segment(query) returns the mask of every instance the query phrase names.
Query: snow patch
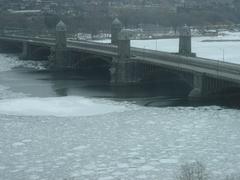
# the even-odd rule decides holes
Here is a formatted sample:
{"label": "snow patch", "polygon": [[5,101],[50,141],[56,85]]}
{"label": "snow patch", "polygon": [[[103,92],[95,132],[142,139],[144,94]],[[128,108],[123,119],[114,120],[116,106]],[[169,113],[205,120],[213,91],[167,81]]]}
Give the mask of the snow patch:
{"label": "snow patch", "polygon": [[130,166],[128,164],[124,163],[118,163],[117,166],[119,168],[128,168]]}
{"label": "snow patch", "polygon": [[25,139],[21,141],[24,143],[31,143],[33,141],[30,139]]}
{"label": "snow patch", "polygon": [[140,175],[135,178],[139,179],[148,179],[146,175]]}
{"label": "snow patch", "polygon": [[0,171],[3,170],[7,169],[7,167],[5,166],[0,166]]}
{"label": "snow patch", "polygon": [[140,171],[151,171],[155,170],[155,168],[149,165],[145,165],[137,169]]}
{"label": "snow patch", "polygon": [[0,72],[3,72],[8,71],[15,67],[19,65],[18,60],[17,62],[17,57],[12,55],[13,56],[9,56],[4,54],[0,54]]}
{"label": "snow patch", "polygon": [[160,162],[164,164],[177,164],[178,162],[178,160],[176,159],[161,159]]}
{"label": "snow patch", "polygon": [[72,149],[75,151],[78,151],[83,150],[88,148],[88,146],[85,146],[82,145],[78,146]]}
{"label": "snow patch", "polygon": [[15,142],[17,143],[13,143],[12,146],[17,147],[26,145],[24,143],[20,142]]}
{"label": "snow patch", "polygon": [[87,176],[85,175],[89,175],[94,174],[94,171],[90,170],[81,170],[81,174]]}
{"label": "snow patch", "polygon": [[20,93],[19,91],[19,93],[11,91],[9,88],[4,86],[0,85],[0,98],[2,99],[15,98],[19,98],[26,97],[27,95],[23,93]]}
{"label": "snow patch", "polygon": [[36,180],[40,178],[38,175],[30,175],[29,179],[30,177],[30,180]]}
{"label": "snow patch", "polygon": [[101,177],[97,180],[113,180],[115,178],[111,176],[107,176],[105,177]]}

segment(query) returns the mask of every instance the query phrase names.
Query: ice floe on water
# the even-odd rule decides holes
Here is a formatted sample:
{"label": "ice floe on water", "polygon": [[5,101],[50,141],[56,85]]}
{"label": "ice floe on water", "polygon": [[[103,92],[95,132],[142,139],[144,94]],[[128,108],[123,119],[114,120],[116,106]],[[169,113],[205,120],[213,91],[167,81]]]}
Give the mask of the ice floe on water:
{"label": "ice floe on water", "polygon": [[[43,70],[45,65],[45,62],[33,61],[20,61],[16,55],[4,54],[0,54],[0,73],[3,73],[7,71],[11,71],[14,68],[20,67],[36,69],[37,70]],[[28,96],[25,94],[20,92],[16,92],[12,91],[9,87],[3,86],[5,85],[0,84],[0,99],[16,98],[20,98]]]}
{"label": "ice floe on water", "polygon": [[0,54],[0,72],[8,71],[15,67],[19,65],[19,62],[17,56],[12,55]]}
{"label": "ice floe on water", "polygon": [[23,93],[19,92],[13,92],[13,91],[9,89],[9,87],[4,86],[0,84],[0,99],[6,99],[19,98],[26,97],[27,95]]}
{"label": "ice floe on water", "polygon": [[46,61],[34,61],[28,60],[30,61],[25,61],[19,60],[17,56],[15,55],[4,54],[0,54],[0,72],[10,71],[13,68],[22,67],[26,68],[30,68],[38,70],[45,70],[46,68]]}
{"label": "ice floe on water", "polygon": [[46,61],[32,61],[28,60],[30,61],[19,61],[19,62],[18,66],[15,67],[20,67],[33,69],[38,70],[46,70],[47,68],[47,66],[48,62]]}
{"label": "ice floe on water", "polygon": [[123,104],[116,103],[111,101],[103,100],[99,100],[80,97],[74,96],[68,96],[66,97],[60,97],[38,98],[29,97],[27,98],[22,98],[10,99],[0,100],[0,114],[14,115],[27,116],[49,116],[66,117],[83,116],[87,116],[103,114],[115,112],[123,112],[129,109]]}
{"label": "ice floe on water", "polygon": [[[209,171],[212,180],[220,179],[230,172],[236,173],[240,171],[239,154],[240,146],[239,139],[240,115],[238,110],[226,109],[215,106],[203,107],[170,107],[166,108],[138,107],[136,109],[134,105],[94,99],[90,100],[82,98],[73,100],[75,97],[63,98],[62,103],[67,106],[72,107],[72,102],[80,101],[79,105],[89,105],[94,109],[101,108],[102,104],[113,105],[115,113],[110,113],[93,116],[64,117],[44,116],[8,116],[0,114],[0,124],[1,128],[0,135],[1,139],[0,144],[0,175],[4,180],[41,179],[63,180],[64,178],[77,180],[88,179],[92,180],[107,179],[120,179],[133,180],[137,179],[154,180],[158,179],[173,180],[175,179],[179,166],[184,163],[199,160],[205,165]],[[42,103],[48,108],[55,105],[54,101],[59,102],[59,98],[53,99],[49,98],[43,99],[39,98],[35,101],[48,101],[50,104]],[[90,109],[74,109],[81,115],[82,111]],[[20,103],[13,108],[17,107],[22,108]],[[31,97],[24,100],[33,100]]]}

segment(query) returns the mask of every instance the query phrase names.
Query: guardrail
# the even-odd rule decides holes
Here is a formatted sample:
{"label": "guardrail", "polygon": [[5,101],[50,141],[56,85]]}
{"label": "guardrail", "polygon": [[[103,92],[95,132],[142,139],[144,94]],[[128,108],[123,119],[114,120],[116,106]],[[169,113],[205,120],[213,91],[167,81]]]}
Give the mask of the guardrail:
{"label": "guardrail", "polygon": [[[86,48],[100,50],[105,51],[109,51],[115,53],[117,52],[117,46],[116,46],[109,44],[96,43],[96,42],[81,41],[67,40],[67,46],[83,47]],[[0,36],[0,39],[7,39],[17,41],[35,42],[39,43],[40,42],[53,44],[56,41],[55,38],[50,38],[38,37],[22,36],[16,35],[18,36],[12,35],[3,35],[5,36]]]}
{"label": "guardrail", "polygon": [[240,65],[231,63],[214,60],[210,59],[195,57],[188,57],[175,54],[168,53],[159,51],[149,50],[137,48],[132,48],[133,50],[133,55],[139,56],[142,57],[157,59],[163,59],[170,62],[181,63],[183,64],[196,66],[205,68],[209,69],[212,68],[210,69],[220,70],[218,69],[224,70],[228,72],[230,71],[233,73],[240,74]]}
{"label": "guardrail", "polygon": [[51,43],[55,43],[55,39],[51,38],[42,38],[36,37],[22,36],[16,35],[18,36],[13,35],[9,36],[11,35],[3,35],[5,36],[0,36],[0,39],[5,39],[14,41],[31,42],[35,42],[33,41],[38,42]]}
{"label": "guardrail", "polygon": [[117,53],[117,46],[116,46],[109,44],[105,44],[92,42],[82,41],[68,41],[68,45],[74,46],[87,48],[95,50],[94,49],[98,50],[107,51],[109,51],[115,53]]}

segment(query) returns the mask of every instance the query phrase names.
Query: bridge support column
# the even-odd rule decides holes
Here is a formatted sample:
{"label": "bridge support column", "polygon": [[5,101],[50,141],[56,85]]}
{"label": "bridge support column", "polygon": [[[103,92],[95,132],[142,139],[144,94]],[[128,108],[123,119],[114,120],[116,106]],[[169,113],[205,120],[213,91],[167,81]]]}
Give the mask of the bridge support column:
{"label": "bridge support column", "polygon": [[194,74],[193,76],[193,80],[192,85],[193,83],[193,88],[189,95],[189,98],[192,99],[198,99],[203,97],[205,93],[204,92],[204,75],[202,74]]}
{"label": "bridge support column", "polygon": [[193,88],[191,92],[189,94],[189,99],[197,99],[212,98],[217,97],[227,89],[239,87],[239,85],[237,85],[234,83],[223,80],[216,77],[216,78],[209,77],[203,74],[194,74],[193,76],[193,80],[192,85],[193,83]]}
{"label": "bridge support column", "polygon": [[66,25],[61,21],[57,24],[56,29],[56,43],[55,47],[52,47],[51,50],[51,54],[49,58],[51,62],[53,68],[60,69],[62,69],[67,68],[68,64],[67,47],[66,29]]}
{"label": "bridge support column", "polygon": [[131,85],[135,84],[139,81],[137,69],[138,65],[136,62],[130,59],[131,55],[130,48],[130,41],[129,37],[127,33],[123,31],[122,30],[120,34],[119,32],[118,47],[118,57],[114,58],[112,62],[112,65],[110,69],[111,75],[111,84],[114,85],[118,86],[125,85]]}
{"label": "bridge support column", "polygon": [[31,46],[26,42],[23,42],[22,47],[22,52],[20,56],[18,57],[22,60],[31,60],[32,58]]}
{"label": "bridge support column", "polygon": [[196,54],[194,53],[192,53],[191,35],[191,29],[187,26],[185,25],[184,27],[180,28],[179,33],[179,54],[182,55],[187,56],[196,57]]}
{"label": "bridge support column", "polygon": [[118,43],[118,36],[122,29],[122,25],[120,21],[116,18],[112,23],[111,28],[111,43],[115,45],[119,44]]}
{"label": "bridge support column", "polygon": [[3,41],[0,41],[0,53],[4,53],[4,45]]}

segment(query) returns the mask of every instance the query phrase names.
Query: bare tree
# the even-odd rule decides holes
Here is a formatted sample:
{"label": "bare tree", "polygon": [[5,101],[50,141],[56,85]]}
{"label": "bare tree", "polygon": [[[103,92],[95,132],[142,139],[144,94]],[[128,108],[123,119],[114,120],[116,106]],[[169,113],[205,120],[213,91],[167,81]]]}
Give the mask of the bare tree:
{"label": "bare tree", "polygon": [[188,163],[187,163],[181,166],[180,169],[180,173],[178,177],[178,180],[207,180],[208,178],[208,176],[205,166],[201,163],[197,161],[198,162]]}
{"label": "bare tree", "polygon": [[232,175],[227,175],[224,180],[240,180],[240,175],[234,174],[230,174]]}

